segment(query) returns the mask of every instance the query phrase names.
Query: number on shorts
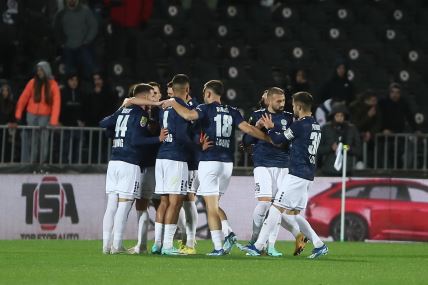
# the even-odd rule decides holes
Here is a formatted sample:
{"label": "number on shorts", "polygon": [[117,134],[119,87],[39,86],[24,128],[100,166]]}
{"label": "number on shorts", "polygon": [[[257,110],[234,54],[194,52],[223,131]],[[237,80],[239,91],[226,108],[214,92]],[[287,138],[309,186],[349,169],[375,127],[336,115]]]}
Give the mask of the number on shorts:
{"label": "number on shorts", "polygon": [[231,115],[223,114],[219,114],[213,119],[216,123],[216,136],[219,137],[230,137],[232,132],[232,127],[233,119]]}
{"label": "number on shorts", "polygon": [[115,132],[115,137],[125,137],[127,129],[127,124],[129,117],[129,115],[119,115],[116,121]]}

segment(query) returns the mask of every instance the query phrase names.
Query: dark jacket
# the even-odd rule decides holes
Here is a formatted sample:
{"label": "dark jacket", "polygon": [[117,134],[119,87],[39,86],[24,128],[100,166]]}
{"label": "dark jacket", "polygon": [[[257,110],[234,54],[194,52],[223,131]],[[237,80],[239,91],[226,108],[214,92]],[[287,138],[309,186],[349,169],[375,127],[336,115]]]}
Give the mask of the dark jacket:
{"label": "dark jacket", "polygon": [[354,123],[357,128],[359,132],[369,132],[373,135],[381,131],[382,123],[382,115],[379,107],[375,105],[376,113],[374,116],[370,117],[369,118],[368,113],[372,106],[367,105],[363,100],[358,100],[351,103],[350,107],[351,115],[351,119],[352,123]]}
{"label": "dark jacket", "polygon": [[380,101],[379,104],[382,114],[382,124],[381,131],[387,129],[395,133],[402,133],[406,131],[406,122],[410,127],[413,131],[417,129],[416,122],[415,124],[414,114],[411,110],[408,102],[401,97],[399,101],[395,102],[388,97]]}
{"label": "dark jacket", "polygon": [[99,125],[99,121],[115,112],[118,107],[116,94],[108,87],[104,86],[100,93],[95,93],[92,89],[92,92],[88,93],[86,98],[84,101],[84,115],[85,121],[87,126],[92,126],[96,127]]}
{"label": "dark jacket", "polygon": [[2,125],[6,124],[10,122],[15,122],[15,104],[11,98],[11,96],[5,99],[0,93],[0,125]]}
{"label": "dark jacket", "polygon": [[[331,147],[335,143],[339,144],[341,142],[350,146],[350,150],[348,151],[347,166],[347,173],[351,173],[354,158],[360,156],[362,151],[360,136],[356,127],[352,124],[345,120],[343,124],[337,124],[333,120],[325,124],[321,129],[321,140],[318,152],[322,160],[322,170],[323,174],[337,176],[341,175],[341,171],[337,171],[334,167],[334,163],[336,158],[336,154]],[[330,116],[335,116],[333,115],[339,112],[344,112],[347,114],[346,110],[340,109],[344,107],[340,106],[341,107],[333,107]]]}
{"label": "dark jacket", "polygon": [[65,126],[78,126],[77,121],[85,121],[83,115],[84,110],[83,109],[83,100],[85,95],[78,89],[74,90],[68,87],[63,88],[61,92],[61,98],[62,96],[61,103],[60,122]]}

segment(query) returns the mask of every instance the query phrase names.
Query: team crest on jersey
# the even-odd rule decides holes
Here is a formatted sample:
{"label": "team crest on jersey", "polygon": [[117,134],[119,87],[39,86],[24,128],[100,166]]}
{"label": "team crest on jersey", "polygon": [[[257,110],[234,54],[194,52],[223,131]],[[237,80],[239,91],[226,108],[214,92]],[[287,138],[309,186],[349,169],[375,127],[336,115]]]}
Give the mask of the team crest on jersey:
{"label": "team crest on jersey", "polygon": [[281,125],[286,126],[287,124],[287,120],[283,119],[281,121]]}
{"label": "team crest on jersey", "polygon": [[143,116],[142,116],[140,121],[140,125],[141,127],[145,127],[147,125],[148,119],[147,117]]}

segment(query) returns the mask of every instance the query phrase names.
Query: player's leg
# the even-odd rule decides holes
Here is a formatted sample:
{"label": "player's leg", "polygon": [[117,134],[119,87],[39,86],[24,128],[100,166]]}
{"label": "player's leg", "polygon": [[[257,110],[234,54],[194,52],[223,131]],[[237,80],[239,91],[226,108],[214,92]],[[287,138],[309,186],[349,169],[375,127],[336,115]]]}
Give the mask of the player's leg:
{"label": "player's leg", "polygon": [[218,195],[212,195],[208,196],[204,196],[206,206],[208,223],[214,248],[213,254],[215,253],[222,254],[223,250],[223,241],[224,237],[223,235],[221,221],[219,211],[219,205],[218,201],[219,199]]}
{"label": "player's leg", "polygon": [[131,210],[134,199],[128,197],[124,197],[119,194],[118,205],[116,213],[114,220],[114,228],[113,243],[111,251],[112,254],[126,252],[123,246],[123,236],[130,209]]}
{"label": "player's leg", "polygon": [[195,249],[196,235],[196,231],[198,220],[198,214],[196,204],[196,192],[199,186],[199,181],[197,175],[197,170],[189,171],[188,192],[184,199],[183,203],[183,207],[185,215],[186,223],[186,244],[183,249],[186,253],[191,254],[196,253]]}
{"label": "player's leg", "polygon": [[272,191],[273,184],[271,175],[267,167],[257,167],[254,169],[255,191],[255,196],[257,200],[257,203],[253,213],[253,229],[252,236],[250,242],[252,244],[256,241],[259,234],[267,213],[271,205],[273,196]]}
{"label": "player's leg", "polygon": [[165,192],[169,194],[169,204],[165,214],[165,226],[163,244],[162,250],[162,254],[168,255],[172,255],[179,254],[179,251],[173,247],[173,241],[174,235],[177,229],[177,223],[180,210],[182,206],[184,196],[187,192],[187,186],[188,174],[187,163],[179,161],[173,161],[169,160],[166,169],[169,175],[167,178],[167,184]]}
{"label": "player's leg", "polygon": [[155,191],[156,197],[159,197],[159,205],[156,210],[155,225],[155,232],[154,243],[151,250],[151,253],[156,254],[160,254],[161,252],[163,238],[164,228],[164,221],[165,213],[168,207],[169,201],[168,195],[165,192],[165,183],[166,179],[165,177],[166,173],[164,168],[166,163],[164,159],[157,159],[155,166]]}
{"label": "player's leg", "polygon": [[213,161],[202,161],[199,163],[198,176],[200,182],[200,186],[198,190],[198,194],[203,196],[206,205],[208,225],[210,230],[212,241],[214,245],[214,250],[207,255],[215,256],[224,255],[223,244],[224,234],[223,236],[221,221],[219,211],[219,203],[220,187],[219,176],[221,169],[218,163]]}
{"label": "player's leg", "polygon": [[147,209],[148,208],[149,200],[144,198],[140,199],[136,199],[135,204],[137,215],[137,222],[138,226],[137,237],[137,245],[129,249],[128,252],[132,254],[138,254],[143,253],[147,251],[147,235],[149,220]]}
{"label": "player's leg", "polygon": [[111,247],[111,240],[114,222],[114,216],[115,216],[118,204],[118,195],[115,193],[110,193],[107,197],[107,205],[103,220],[103,253],[106,254],[110,253]]}
{"label": "player's leg", "polygon": [[114,220],[114,227],[113,232],[114,232],[112,249],[111,252],[112,254],[126,252],[126,251],[123,247],[123,236],[128,216],[135,198],[139,196],[141,174],[139,166],[131,164],[124,162],[120,162],[119,169],[119,176],[120,178],[118,188],[119,199],[118,200],[118,205]]}
{"label": "player's leg", "polygon": [[173,240],[175,233],[177,229],[177,225],[179,213],[182,206],[183,199],[183,195],[179,194],[169,194],[169,204],[165,214],[165,226],[163,243],[162,250],[162,254],[169,254],[173,249]]}
{"label": "player's leg", "polygon": [[[225,239],[223,248],[226,254],[230,252],[237,241],[237,238],[231,227],[226,214],[224,210],[219,207],[219,214],[221,221],[222,225],[222,229]],[[218,165],[219,172],[218,177],[219,175],[219,181],[220,197],[224,195],[229,185],[232,173],[233,167],[233,163],[215,162],[216,165]]]}
{"label": "player's leg", "polygon": [[[186,231],[186,216],[183,207],[182,207],[179,212],[177,224],[177,231],[179,234],[179,241],[178,241],[180,249],[185,246],[186,240],[187,240]],[[184,206],[184,201],[183,204]]]}
{"label": "player's leg", "polygon": [[109,161],[106,177],[106,184],[107,204],[103,220],[103,253],[106,254],[110,253],[111,249],[111,244],[113,232],[114,219],[117,209],[118,199],[118,195],[115,190],[118,186],[119,175],[118,170],[119,166],[118,166],[116,161]]}

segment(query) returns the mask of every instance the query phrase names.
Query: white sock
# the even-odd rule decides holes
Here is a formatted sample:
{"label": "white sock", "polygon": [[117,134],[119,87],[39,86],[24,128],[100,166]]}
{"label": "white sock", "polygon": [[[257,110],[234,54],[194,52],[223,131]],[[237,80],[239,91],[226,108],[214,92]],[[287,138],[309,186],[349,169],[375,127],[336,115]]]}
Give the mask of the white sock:
{"label": "white sock", "polygon": [[148,223],[149,219],[147,211],[137,211],[138,223],[138,238],[137,247],[142,248],[146,248],[147,246],[147,239]]}
{"label": "white sock", "polygon": [[221,221],[222,229],[222,230],[224,237],[226,237],[233,231],[228,222],[228,220],[223,220]]}
{"label": "white sock", "polygon": [[182,241],[186,240],[186,236],[185,238],[186,232],[186,217],[185,212],[183,208],[183,206],[180,210],[178,219],[177,224],[177,226],[181,234],[181,237]]}
{"label": "white sock", "polygon": [[197,225],[198,221],[198,214],[196,205],[195,201],[184,201],[183,204],[183,208],[185,213],[186,219],[186,233],[187,237],[186,246],[194,248],[193,247],[195,246],[196,232]]}
{"label": "white sock", "polygon": [[278,236],[281,224],[278,222],[276,226],[275,226],[273,230],[269,235],[268,242],[268,246],[270,247],[274,247]]}
{"label": "white sock", "polygon": [[311,240],[315,248],[321,247],[324,244],[319,237],[312,228],[306,219],[301,215],[296,215],[295,217],[301,231],[305,236]]}
{"label": "white sock", "polygon": [[211,237],[214,245],[214,249],[217,250],[218,250],[222,249],[223,245],[223,232],[220,230],[213,230],[215,231],[211,231]]}
{"label": "white sock", "polygon": [[161,223],[155,222],[155,233],[154,242],[157,246],[159,249],[162,245],[162,244],[164,228],[165,225]]}
{"label": "white sock", "polygon": [[276,207],[272,206],[271,206],[269,210],[269,214],[267,218],[266,218],[264,222],[258,238],[255,244],[256,248],[260,250],[262,250],[268,240],[270,234],[278,224],[280,220],[281,213]]}
{"label": "white sock", "polygon": [[163,244],[163,248],[166,249],[171,249],[173,246],[173,240],[175,233],[177,229],[177,225],[175,224],[165,224],[165,230]]}
{"label": "white sock", "polygon": [[300,229],[298,224],[294,215],[291,215],[283,214],[281,218],[281,226],[285,229],[292,233],[292,235],[296,238],[299,233],[300,233]]}
{"label": "white sock", "polygon": [[115,249],[119,249],[123,247],[122,240],[123,242],[123,236],[128,216],[133,204],[133,201],[124,201],[122,202],[118,202],[118,206],[115,217],[114,222],[114,227],[113,246]]}
{"label": "white sock", "polygon": [[252,234],[251,241],[256,241],[257,239],[263,224],[265,218],[271,204],[271,202],[263,201],[258,201],[253,213],[253,230]]}
{"label": "white sock", "polygon": [[116,194],[109,194],[107,198],[107,205],[105,213],[103,220],[103,249],[109,249],[110,247],[111,238],[113,229],[114,219],[115,214],[117,209],[118,197]]}

